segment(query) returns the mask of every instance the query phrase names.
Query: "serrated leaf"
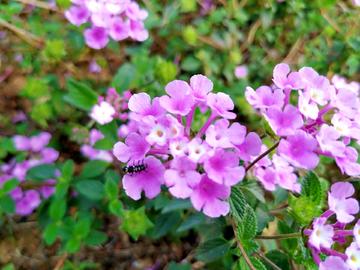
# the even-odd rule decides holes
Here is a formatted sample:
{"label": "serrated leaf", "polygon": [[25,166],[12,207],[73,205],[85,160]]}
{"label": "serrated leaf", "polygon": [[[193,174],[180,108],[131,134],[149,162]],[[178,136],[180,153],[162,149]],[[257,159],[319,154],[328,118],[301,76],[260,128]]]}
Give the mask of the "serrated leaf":
{"label": "serrated leaf", "polygon": [[70,78],[67,78],[67,86],[69,93],[69,95],[65,97],[65,100],[69,103],[73,105],[78,108],[90,111],[93,106],[93,105],[97,104],[98,98],[98,97],[97,93],[88,87],[84,84],[76,81]]}
{"label": "serrated leaf", "polygon": [[243,181],[238,184],[238,186],[239,188],[248,190],[251,193],[260,201],[263,202],[265,202],[264,193],[260,186],[259,185],[257,180],[255,179],[251,179],[245,182]]}
{"label": "serrated leaf", "polygon": [[195,257],[199,260],[208,263],[216,260],[224,256],[228,250],[230,246],[230,242],[221,237],[217,237],[205,241],[199,245],[196,251]]}
{"label": "serrated leaf", "polygon": [[93,200],[101,200],[105,198],[106,194],[104,184],[99,181],[95,180],[86,180],[79,182],[76,186],[77,190],[83,195]]}
{"label": "serrated leaf", "polygon": [[33,181],[38,181],[36,182],[42,181],[53,178],[56,178],[56,173],[55,175],[56,170],[55,166],[52,164],[44,164],[36,166],[35,166],[29,169],[26,174],[26,180]]}
{"label": "serrated leaf", "polygon": [[145,208],[144,206],[136,210],[134,209],[129,210],[131,211],[124,211],[124,215],[123,219],[124,221],[120,228],[121,229],[128,233],[136,240],[138,239],[139,235],[147,233],[146,232],[146,230],[154,226],[145,213]]}
{"label": "serrated leaf", "polygon": [[45,230],[44,235],[45,243],[48,245],[50,245],[54,243],[57,237],[58,233],[58,225],[56,223],[52,223],[52,224],[48,226]]}
{"label": "serrated leaf", "polygon": [[114,143],[105,138],[103,139],[97,140],[93,146],[94,149],[107,150],[112,150],[114,146]]}
{"label": "serrated leaf", "polygon": [[[290,264],[288,256],[286,254],[279,250],[271,250],[264,255],[272,262],[276,265],[282,270],[290,270]],[[274,268],[269,264],[265,262],[267,261],[263,261],[263,263],[265,266],[267,270],[274,270]]]}
{"label": "serrated leaf", "polygon": [[192,205],[189,199],[179,199],[175,198],[168,203],[166,205],[162,210],[161,213],[164,214],[172,212],[176,210],[191,209],[192,207]]}
{"label": "serrated leaf", "polygon": [[190,216],[178,227],[177,232],[182,232],[193,228],[204,223],[206,219],[206,217],[202,212],[198,212]]}
{"label": "serrated leaf", "polygon": [[66,210],[66,201],[65,199],[61,199],[59,200],[54,200],[51,205],[50,208],[50,217],[55,220],[61,220],[65,214]]}
{"label": "serrated leaf", "polygon": [[[266,268],[262,262],[256,258],[252,257],[249,258],[249,259],[252,264],[255,268],[257,270],[266,270]],[[238,267],[234,270],[251,270],[249,266],[245,260],[244,257],[241,257],[239,261]]]}
{"label": "serrated leaf", "polygon": [[255,212],[257,220],[257,232],[260,233],[267,227],[268,223],[274,220],[274,217],[265,212],[260,208],[258,207]]}
{"label": "serrated leaf", "polygon": [[180,213],[178,212],[171,212],[173,213],[164,214],[160,214],[155,221],[154,228],[154,238],[158,238],[164,235],[168,232],[169,232],[172,227],[181,220]]}
{"label": "serrated leaf", "polygon": [[85,244],[90,246],[97,245],[104,243],[107,239],[107,235],[105,233],[92,229],[91,229],[90,233],[84,241]]}
{"label": "serrated leaf", "polygon": [[260,247],[259,244],[254,241],[250,239],[246,240],[241,241],[241,243],[246,253],[251,254],[251,253],[256,251],[259,250]]}
{"label": "serrated leaf", "polygon": [[[287,239],[281,239],[282,244],[283,244],[287,251],[293,253],[297,247],[298,245],[298,240],[295,238],[291,238]],[[281,221],[282,220],[277,220],[277,226],[279,235],[283,234],[287,234],[294,233],[294,232],[286,223]]]}
{"label": "serrated leaf", "polygon": [[252,239],[255,235],[257,230],[257,222],[255,213],[251,206],[247,205],[246,206],[246,211],[244,215],[244,217],[241,222],[238,222],[237,227],[237,236],[240,241]]}
{"label": "serrated leaf", "polygon": [[233,186],[232,188],[231,186],[231,194],[229,198],[228,197],[228,201],[230,205],[230,214],[239,221],[240,221],[244,218],[245,208],[246,210],[246,205],[244,196],[241,191],[238,187]]}
{"label": "serrated leaf", "polygon": [[307,225],[308,224],[316,217],[317,217],[321,215],[321,207],[314,202],[311,197],[306,197],[302,196],[299,198],[294,197],[292,194],[289,194],[289,204],[288,211],[291,216],[292,217],[303,225]]}
{"label": "serrated leaf", "polygon": [[322,197],[322,190],[320,181],[317,175],[312,171],[308,171],[308,172],[302,182],[302,195],[309,197],[311,197],[312,200],[315,204],[320,205]]}
{"label": "serrated leaf", "polygon": [[104,170],[110,165],[108,162],[101,160],[92,160],[87,163],[81,172],[81,176],[84,178],[94,178],[103,174]]}
{"label": "serrated leaf", "polygon": [[292,257],[294,260],[296,264],[301,264],[303,262],[307,261],[311,256],[309,252],[305,246],[305,245],[302,238],[299,238],[299,246],[298,250],[294,256]]}

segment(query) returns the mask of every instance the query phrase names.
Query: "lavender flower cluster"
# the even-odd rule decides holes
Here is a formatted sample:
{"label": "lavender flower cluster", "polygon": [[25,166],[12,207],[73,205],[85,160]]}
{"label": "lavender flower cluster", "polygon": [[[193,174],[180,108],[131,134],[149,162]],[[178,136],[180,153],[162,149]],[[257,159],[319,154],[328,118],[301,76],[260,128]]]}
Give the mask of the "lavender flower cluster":
{"label": "lavender flower cluster", "polygon": [[[15,149],[19,151],[27,151],[27,157],[21,162],[17,162],[14,158],[7,164],[2,165],[0,168],[1,175],[0,176],[0,186],[10,179],[17,178],[20,182],[20,183],[25,181],[26,174],[29,169],[35,166],[43,164],[52,163],[58,158],[59,152],[54,149],[49,147],[45,148],[48,144],[51,138],[50,134],[46,132],[43,132],[38,135],[28,138],[24,136],[17,135],[13,137]],[[36,189],[30,189],[23,191],[21,187],[17,187],[9,193],[9,194],[16,203],[15,213],[21,215],[29,215],[40,205],[41,201],[40,193],[44,199],[49,198],[55,191],[56,179],[48,179],[44,181],[45,185]]]}
{"label": "lavender flower cluster", "polygon": [[[279,64],[274,68],[273,77],[274,87],[262,86],[255,91],[251,87],[247,87],[245,93],[246,100],[263,115],[273,131],[281,138],[276,155],[273,155],[273,163],[269,159],[265,159],[255,167],[254,175],[261,181],[267,190],[274,190],[276,184],[287,185],[292,191],[299,191],[301,187],[294,184],[292,188],[290,184],[297,180],[292,167],[301,169],[310,170],[316,167],[319,162],[319,154],[334,158],[342,173],[351,176],[360,175],[360,164],[356,163],[358,154],[354,147],[349,146],[352,138],[360,144],[360,100],[359,96],[360,84],[353,82],[348,84],[345,79],[335,75],[332,79],[332,85],[326,77],[319,75],[313,68],[305,67],[296,72],[290,72],[289,66],[285,64]],[[292,90],[297,90],[298,98],[296,107],[290,103]],[[322,120],[325,114],[331,115],[331,124]]]}
{"label": "lavender flower cluster", "polygon": [[[359,205],[357,200],[353,198],[347,198],[353,195],[355,191],[353,185],[347,182],[339,182],[331,186],[331,192],[328,192],[328,201],[329,209],[321,215],[321,217],[315,219],[312,224],[311,229],[305,229],[303,233],[309,237],[307,244],[312,251],[313,258],[320,270],[356,270],[360,268],[360,221],[359,219],[353,229],[354,230],[345,230],[345,225],[352,222],[354,219],[354,215],[359,212]],[[341,244],[346,242],[345,235],[353,236],[355,241],[345,250],[345,254],[336,251],[331,248],[335,241]],[[337,222],[335,224],[325,225],[329,217],[334,214],[336,215]],[[320,252],[329,255],[323,262],[319,256]]]}
{"label": "lavender flower cluster", "polygon": [[129,37],[140,42],[144,41],[148,38],[149,34],[144,25],[143,20],[147,19],[148,13],[146,10],[140,8],[137,2],[129,0],[72,0],[73,4],[69,10],[65,11],[65,17],[74,25],[78,26],[91,20],[92,27],[85,30],[84,33],[85,41],[88,46],[94,49],[100,49],[105,47],[109,41],[109,35],[113,40],[118,41],[123,40]]}
{"label": "lavender flower cluster", "polygon": [[[204,214],[213,217],[229,214],[229,203],[224,200],[230,196],[231,188],[244,178],[245,170],[243,166],[239,166],[240,158],[246,160],[258,155],[261,147],[261,141],[258,135],[252,132],[246,135],[246,127],[236,123],[230,124],[228,119],[235,119],[236,115],[229,110],[234,109],[234,104],[230,96],[224,93],[211,93],[214,84],[206,77],[202,75],[196,75],[190,78],[190,86],[186,81],[176,80],[166,85],[165,90],[168,95],[151,99],[149,95],[145,93],[136,94],[131,97],[128,104],[130,110],[129,117],[130,121],[126,127],[120,127],[121,136],[126,136],[125,143],[119,142],[115,144],[113,152],[118,160],[131,166],[137,165],[143,162],[146,168],[138,173],[127,174],[122,178],[123,186],[127,195],[136,200],[141,199],[141,192],[145,190],[145,197],[154,198],[160,193],[163,184],[169,187],[169,191],[174,197],[184,199],[189,197],[194,208],[199,211],[203,209]],[[211,109],[211,115],[195,137],[191,131],[195,110],[198,105],[204,111],[204,107]],[[168,161],[163,164],[160,158]]]}

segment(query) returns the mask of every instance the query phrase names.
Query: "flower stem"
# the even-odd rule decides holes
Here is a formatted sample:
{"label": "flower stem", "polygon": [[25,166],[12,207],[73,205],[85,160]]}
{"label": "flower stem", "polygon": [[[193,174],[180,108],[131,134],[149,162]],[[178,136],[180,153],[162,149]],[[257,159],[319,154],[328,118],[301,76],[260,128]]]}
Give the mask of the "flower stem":
{"label": "flower stem", "polygon": [[250,268],[252,270],[256,270],[256,269],[252,264],[247,255],[245,252],[244,248],[242,247],[241,243],[237,237],[236,229],[236,225],[234,220],[231,216],[232,225],[234,233],[235,238],[238,246],[246,262]]}
{"label": "flower stem", "polygon": [[209,118],[208,120],[200,130],[198,134],[197,133],[196,138],[201,138],[205,133],[207,129],[214,120],[218,115],[217,113],[212,112],[212,113]]}
{"label": "flower stem", "polygon": [[300,233],[283,234],[279,235],[269,236],[259,235],[255,235],[255,237],[253,238],[259,239],[263,239],[267,240],[272,239],[281,239],[294,238],[298,238],[302,236],[300,231]]}
{"label": "flower stem", "polygon": [[280,268],[274,263],[265,256],[259,252],[257,250],[256,253],[259,257],[265,261],[270,265],[276,270],[281,270],[281,268]]}
{"label": "flower stem", "polygon": [[246,167],[246,172],[260,160],[271,152],[278,147],[278,146],[280,142],[280,140],[277,142],[270,148],[262,154]]}
{"label": "flower stem", "polygon": [[192,107],[187,117],[186,121],[185,132],[189,137],[190,139],[190,132],[191,126],[193,119],[194,114],[197,104],[197,102],[195,102],[195,103]]}
{"label": "flower stem", "polygon": [[149,154],[154,154],[167,155],[172,153],[169,150],[165,149],[151,149],[146,153]]}

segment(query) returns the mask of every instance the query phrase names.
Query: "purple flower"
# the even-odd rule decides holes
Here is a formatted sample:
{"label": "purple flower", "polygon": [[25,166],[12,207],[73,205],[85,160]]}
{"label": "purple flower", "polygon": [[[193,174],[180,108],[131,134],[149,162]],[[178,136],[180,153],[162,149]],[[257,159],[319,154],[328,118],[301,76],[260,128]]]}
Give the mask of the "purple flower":
{"label": "purple flower", "polygon": [[245,65],[240,65],[242,66],[237,66],[235,69],[235,76],[238,78],[242,78],[246,77],[248,73],[248,69],[247,68]]}
{"label": "purple flower", "polygon": [[64,14],[65,16],[70,22],[71,23],[79,27],[82,24],[87,22],[91,14],[85,6],[76,6],[74,5],[70,7],[70,9],[65,11]]}
{"label": "purple flower", "polygon": [[14,144],[15,149],[19,151],[26,151],[31,149],[31,144],[30,139],[27,138],[27,137],[19,135],[15,135],[13,138]]}
{"label": "purple flower", "polygon": [[225,151],[219,148],[218,149],[212,150],[210,154],[209,153],[209,158],[204,161],[204,168],[207,173],[209,178],[216,182],[220,184],[224,184],[227,186],[231,186],[235,185],[244,178],[245,174],[245,168],[239,166],[239,159],[234,152],[230,151]]}
{"label": "purple flower", "polygon": [[295,173],[293,173],[295,169],[291,166],[275,166],[275,170],[278,180],[278,185],[283,188],[291,191],[294,192],[300,193],[301,191],[301,185],[296,183],[297,179],[297,177]]}
{"label": "purple flower", "polygon": [[317,119],[319,113],[319,109],[317,103],[311,100],[310,92],[303,92],[299,90],[298,92],[299,94],[298,104],[299,110],[306,118]]}
{"label": "purple flower", "polygon": [[51,138],[51,134],[50,134],[46,132],[41,132],[39,135],[31,137],[30,140],[31,146],[31,150],[35,152],[38,152],[45,148],[45,146],[49,144]]}
{"label": "purple flower", "polygon": [[204,157],[204,155],[210,148],[210,147],[204,140],[204,142],[199,138],[193,138],[188,144],[188,149],[189,157],[188,155],[189,160],[190,160],[196,163],[202,163],[202,157]]}
{"label": "purple flower", "polygon": [[230,209],[229,203],[219,199],[226,199],[230,196],[231,188],[225,185],[221,185],[211,180],[207,175],[208,174],[203,174],[200,183],[194,188],[193,192],[190,197],[191,202],[194,207],[197,211],[203,210],[204,214],[210,217],[215,218],[221,215],[225,216],[229,213]]}
{"label": "purple flower", "polygon": [[360,248],[355,241],[345,250],[345,254],[346,254],[348,258],[346,261],[346,263],[350,270],[358,270],[360,267]]}
{"label": "purple flower", "polygon": [[207,104],[211,109],[213,114],[219,116],[220,116],[226,119],[232,119],[236,118],[236,114],[228,111],[234,109],[234,104],[232,100],[229,95],[226,94],[221,92],[219,92],[215,94],[213,93],[209,93],[207,97]]}
{"label": "purple flower", "polygon": [[355,241],[359,247],[360,241],[360,218],[355,225],[353,229],[353,234]]}
{"label": "purple flower", "polygon": [[340,157],[335,157],[335,160],[343,175],[344,173],[348,174],[346,175],[353,176],[360,175],[360,164],[357,163],[358,154],[355,148],[351,147],[346,147],[345,150],[344,155]]}
{"label": "purple flower", "polygon": [[260,181],[266,190],[270,191],[274,191],[276,188],[276,186],[274,185],[278,184],[278,181],[277,176],[275,171],[272,167],[268,167],[264,169],[260,167],[258,169],[257,167],[255,174],[256,178]]}
{"label": "purple flower", "polygon": [[129,101],[128,106],[131,111],[135,113],[136,114],[131,114],[131,118],[137,121],[141,121],[143,117],[150,115],[154,116],[156,119],[162,117],[166,114],[166,110],[162,107],[161,108],[159,98],[154,98],[151,106],[151,99],[149,95],[145,93],[138,93],[140,94],[135,94],[131,97]]}
{"label": "purple flower", "polygon": [[266,86],[262,86],[260,87],[255,91],[251,87],[247,86],[245,92],[245,97],[248,103],[254,107],[255,108],[260,108],[277,107],[282,108],[284,104],[285,95],[282,90],[278,89],[277,89],[273,92],[270,87]]}
{"label": "purple flower", "polygon": [[255,156],[259,155],[261,150],[262,142],[258,134],[254,133],[255,132],[250,132],[245,138],[244,142],[240,145],[235,145],[235,152],[238,156],[241,159],[245,161],[249,161],[251,160],[253,156]]}
{"label": "purple flower", "polygon": [[124,142],[119,142],[114,145],[113,152],[114,156],[120,161],[124,163],[128,161],[134,161],[143,159],[148,151],[150,150],[150,146],[149,144],[143,137],[136,133],[130,133],[127,137],[125,141],[126,144],[122,143]]}
{"label": "purple flower", "polygon": [[214,125],[210,125],[206,132],[206,142],[211,146],[215,148],[218,147],[226,149],[227,148],[233,148],[235,144],[240,145],[244,142],[246,133],[246,127],[242,126],[238,123],[233,123],[229,129],[229,121],[226,119],[218,119]]}
{"label": "purple flower", "polygon": [[173,157],[176,157],[185,156],[185,152],[187,151],[187,147],[189,140],[187,137],[182,137],[184,138],[179,138],[173,139],[171,140],[169,145],[170,151]]}
{"label": "purple flower", "polygon": [[326,218],[315,218],[312,224],[312,230],[306,229],[304,230],[304,234],[309,235],[310,235],[309,238],[308,245],[316,251],[319,252],[322,247],[329,248],[330,248],[333,243],[333,239],[334,233],[333,227],[330,225],[325,225],[325,224],[327,220]]}
{"label": "purple flower", "polygon": [[329,154],[333,156],[342,156],[345,150],[345,144],[337,139],[341,138],[340,137],[340,134],[338,130],[331,126],[329,126],[325,124],[323,124],[320,129],[316,137],[320,147],[325,154]]}
{"label": "purple flower", "polygon": [[353,185],[347,182],[339,182],[334,184],[331,188],[331,192],[328,192],[328,196],[329,210],[336,214],[337,219],[339,222],[348,223],[352,222],[355,217],[350,214],[357,214],[359,211],[359,205],[357,200],[353,198],[347,198],[353,195],[355,191]]}
{"label": "purple flower", "polygon": [[316,167],[319,161],[319,157],[312,151],[317,147],[317,142],[315,138],[309,134],[301,130],[297,130],[294,135],[287,136],[287,139],[282,139],[280,142],[277,153],[280,155],[291,164],[295,167],[303,169],[310,170]]}
{"label": "purple flower", "polygon": [[165,171],[164,177],[166,186],[171,188],[169,190],[171,194],[177,198],[181,198],[184,199],[190,197],[193,191],[193,188],[200,182],[201,178],[200,174],[196,170],[197,165],[184,156],[184,157],[175,158],[171,163],[170,169]]}
{"label": "purple flower", "polygon": [[23,198],[16,202],[16,211],[15,209],[16,214],[23,215],[23,216],[30,215],[34,210],[36,208],[40,205],[41,201],[40,197],[38,192],[34,190],[29,190],[27,191],[26,191]]}
{"label": "purple flower", "polygon": [[269,108],[264,115],[270,126],[277,136],[283,136],[294,135],[295,131],[303,126],[303,122],[302,117],[297,108],[290,104],[285,106],[284,111],[281,110],[281,108],[273,106]]}
{"label": "purple flower", "polygon": [[328,79],[326,77],[322,76],[318,76],[314,78],[313,78],[311,82],[306,86],[305,91],[310,93],[310,95],[311,99],[317,103],[322,106],[326,105],[327,101],[331,100],[330,99],[330,93],[329,89],[330,87],[330,83]]}
{"label": "purple flower", "polygon": [[38,190],[44,199],[46,199],[48,198],[55,193],[55,187],[56,183],[57,183],[55,179],[49,179],[45,181],[44,182],[44,183],[54,185],[52,186],[45,186],[45,185],[39,188],[38,189]]}
{"label": "purple flower", "polygon": [[86,44],[90,47],[94,49],[101,49],[105,47],[109,41],[109,38],[106,29],[102,27],[93,26],[92,28],[89,28],[84,31],[84,35]]}
{"label": "purple flower", "polygon": [[52,148],[44,148],[40,153],[42,157],[41,159],[41,163],[51,163],[55,162],[58,158],[59,156],[59,152]]}
{"label": "purple flower", "polygon": [[111,22],[109,26],[109,33],[110,37],[116,41],[123,40],[129,37],[130,31],[130,23],[127,19],[127,21],[123,21],[123,19],[119,17],[115,17]]}
{"label": "purple flower", "polygon": [[210,79],[209,80],[206,76],[198,74],[200,75],[195,75],[190,78],[190,82],[191,92],[196,100],[205,101],[207,100],[207,94],[213,90],[213,84]]}
{"label": "purple flower", "polygon": [[96,129],[92,129],[89,133],[90,142],[89,143],[92,147],[95,143],[97,141],[104,138],[104,136],[100,131]]}
{"label": "purple flower", "polygon": [[184,116],[188,114],[195,101],[193,94],[191,93],[191,89],[189,85],[184,81],[179,80],[175,80],[167,84],[165,88],[166,93],[171,97],[165,95],[160,98],[160,105],[169,112],[176,115],[180,115]]}
{"label": "purple flower", "polygon": [[330,256],[326,258],[325,261],[321,262],[320,263],[319,270],[347,270],[349,269],[345,262],[339,257],[335,256]]}
{"label": "purple flower", "polygon": [[146,40],[149,36],[149,32],[144,27],[144,23],[139,21],[130,20],[130,32],[129,34],[132,39],[133,37],[133,39],[141,42]]}
{"label": "purple flower", "polygon": [[274,76],[273,82],[281,89],[293,89],[298,90],[303,88],[303,82],[301,77],[299,73],[297,72],[291,72],[288,77],[287,75],[290,71],[290,69],[288,65],[283,63],[276,65],[273,72],[273,78]]}
{"label": "purple flower", "polygon": [[145,196],[151,199],[155,197],[160,193],[161,189],[161,185],[164,184],[164,176],[165,168],[160,160],[152,156],[149,156],[145,158],[144,162],[147,166],[146,170],[139,173],[135,173],[132,175],[127,174],[124,176],[122,181],[126,194],[130,197],[135,200],[139,200],[141,197],[141,193],[143,189],[145,192]]}
{"label": "purple flower", "polygon": [[141,21],[146,19],[148,17],[148,13],[146,10],[142,9],[141,10],[137,2],[132,2],[127,6],[126,13],[127,17],[131,19],[132,20],[136,21],[141,20]]}
{"label": "purple flower", "polygon": [[113,115],[115,114],[115,110],[108,102],[104,101],[102,101],[99,105],[97,104],[94,105],[91,110],[90,117],[95,120],[95,121],[101,125],[103,125],[107,123],[110,123],[113,119]]}
{"label": "purple flower", "polygon": [[88,69],[90,73],[99,73],[101,72],[101,68],[96,62],[94,59],[92,59],[89,64],[89,69]]}

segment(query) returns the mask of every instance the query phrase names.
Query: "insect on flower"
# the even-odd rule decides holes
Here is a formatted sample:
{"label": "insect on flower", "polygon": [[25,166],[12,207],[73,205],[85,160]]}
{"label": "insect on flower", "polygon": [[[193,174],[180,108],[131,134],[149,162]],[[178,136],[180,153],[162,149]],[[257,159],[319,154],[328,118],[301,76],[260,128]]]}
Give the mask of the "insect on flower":
{"label": "insect on flower", "polygon": [[140,160],[137,165],[134,164],[135,162],[133,164],[133,166],[125,166],[122,170],[123,172],[128,173],[133,173],[131,174],[139,172],[144,171],[146,172],[147,164],[144,164],[144,160],[143,159],[142,164],[140,164]]}

